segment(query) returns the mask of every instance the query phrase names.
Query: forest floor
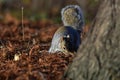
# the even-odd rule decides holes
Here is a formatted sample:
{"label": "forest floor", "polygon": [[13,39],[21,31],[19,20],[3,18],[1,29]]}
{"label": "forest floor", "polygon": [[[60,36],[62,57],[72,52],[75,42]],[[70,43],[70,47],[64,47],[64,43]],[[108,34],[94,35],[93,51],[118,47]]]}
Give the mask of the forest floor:
{"label": "forest floor", "polygon": [[66,55],[62,53],[52,54],[50,54],[49,55],[48,50],[50,46],[52,37],[54,33],[60,26],[56,25],[55,25],[50,21],[45,21],[31,22],[26,20],[26,21],[23,22],[23,26],[19,20],[17,23],[15,21],[1,22],[0,23],[0,80],[61,80],[64,73],[67,70],[68,66],[72,61],[74,56],[72,55]]}

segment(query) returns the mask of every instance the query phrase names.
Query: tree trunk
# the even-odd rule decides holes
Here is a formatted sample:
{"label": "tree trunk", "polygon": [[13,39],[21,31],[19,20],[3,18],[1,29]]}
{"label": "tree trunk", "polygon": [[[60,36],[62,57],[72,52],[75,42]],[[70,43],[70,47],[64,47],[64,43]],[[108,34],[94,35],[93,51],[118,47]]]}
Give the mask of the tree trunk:
{"label": "tree trunk", "polygon": [[78,51],[78,53],[76,57],[73,61],[73,62],[69,67],[66,73],[65,74],[64,79],[71,80],[120,80],[120,0],[102,0],[102,3],[99,9],[98,13],[92,26],[92,28],[89,33],[86,39],[82,43]]}

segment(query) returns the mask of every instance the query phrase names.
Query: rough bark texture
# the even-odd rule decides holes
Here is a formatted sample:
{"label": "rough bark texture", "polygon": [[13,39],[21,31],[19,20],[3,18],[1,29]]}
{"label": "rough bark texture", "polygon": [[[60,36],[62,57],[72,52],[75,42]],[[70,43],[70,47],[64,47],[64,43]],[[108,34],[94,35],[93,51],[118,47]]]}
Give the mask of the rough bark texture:
{"label": "rough bark texture", "polygon": [[88,36],[84,42],[82,44],[79,49],[77,56],[73,61],[69,68],[65,74],[64,79],[71,80],[120,80],[120,0],[103,0],[103,2],[100,7],[98,13],[92,26],[92,28],[88,35]]}

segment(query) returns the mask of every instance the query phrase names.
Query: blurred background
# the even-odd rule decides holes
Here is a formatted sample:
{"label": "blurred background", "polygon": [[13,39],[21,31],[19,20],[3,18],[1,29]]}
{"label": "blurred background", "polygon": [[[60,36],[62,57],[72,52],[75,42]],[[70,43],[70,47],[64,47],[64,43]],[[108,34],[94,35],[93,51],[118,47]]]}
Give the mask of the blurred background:
{"label": "blurred background", "polygon": [[66,6],[67,5],[71,4],[75,4],[79,5],[82,9],[84,14],[86,23],[90,23],[94,18],[97,12],[100,2],[100,0],[0,0],[0,21],[8,21],[13,19],[14,20],[21,20],[22,16],[22,8],[21,10],[22,6],[24,9],[23,11],[24,15],[23,13],[24,19],[25,19],[33,21],[44,20],[49,20],[59,24],[61,23],[61,15],[60,13],[62,8]]}

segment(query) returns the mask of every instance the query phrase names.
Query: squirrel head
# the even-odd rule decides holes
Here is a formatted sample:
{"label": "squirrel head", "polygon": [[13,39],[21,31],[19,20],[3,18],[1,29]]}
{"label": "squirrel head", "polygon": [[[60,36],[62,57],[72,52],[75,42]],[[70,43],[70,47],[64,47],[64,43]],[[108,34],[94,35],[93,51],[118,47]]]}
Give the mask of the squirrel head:
{"label": "squirrel head", "polygon": [[80,36],[78,32],[76,32],[78,31],[73,28],[69,26],[62,26],[64,27],[60,27],[55,33],[52,40],[51,46],[49,50],[50,53],[53,53],[59,51],[64,53],[69,52],[73,52],[71,53],[77,52],[78,46],[79,48],[80,40]]}

